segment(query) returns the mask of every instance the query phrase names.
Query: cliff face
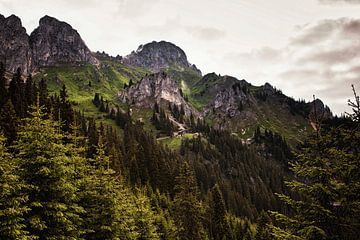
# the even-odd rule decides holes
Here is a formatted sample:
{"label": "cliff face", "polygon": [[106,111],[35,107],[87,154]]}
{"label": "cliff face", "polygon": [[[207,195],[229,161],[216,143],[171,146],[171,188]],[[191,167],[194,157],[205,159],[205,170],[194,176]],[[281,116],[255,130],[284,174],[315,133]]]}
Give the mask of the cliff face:
{"label": "cliff face", "polygon": [[6,69],[11,72],[15,72],[19,67],[24,74],[28,74],[41,67],[55,66],[63,64],[72,65],[77,65],[85,63],[98,64],[98,60],[93,55],[79,35],[77,31],[72,28],[69,24],[48,16],[41,18],[39,22],[39,27],[34,30],[29,37],[26,32],[26,29],[22,26],[21,21],[17,16],[13,15],[6,18],[0,14],[0,61],[6,64]]}
{"label": "cliff face", "polygon": [[61,64],[70,64],[75,65],[85,63],[97,64],[98,62],[79,35],[77,31],[72,28],[69,24],[48,16],[42,17],[39,22],[39,27],[32,32],[30,36],[30,40],[34,62],[37,67],[55,66]]}
{"label": "cliff face", "polygon": [[6,18],[2,15],[0,15],[0,61],[6,64],[7,71],[15,72],[20,67],[25,74],[30,73],[33,65],[30,46],[29,42],[29,38],[24,27],[23,27],[20,19],[14,15],[12,15]]}
{"label": "cliff face", "polygon": [[193,65],[188,62],[187,57],[185,53],[182,49],[175,45],[169,42],[163,41],[158,42],[154,41],[144,45],[140,45],[138,49],[130,54],[124,57],[123,62],[127,64],[147,68],[155,72],[171,67],[179,68],[180,70],[184,68],[190,68],[196,71],[200,76],[202,72]]}
{"label": "cliff face", "polygon": [[145,76],[142,80],[135,84],[129,87],[124,91],[120,93],[119,98],[123,103],[127,103],[136,107],[143,108],[153,108],[155,103],[161,106],[167,107],[169,103],[177,105],[178,107],[183,106],[186,115],[190,115],[192,113],[197,115],[194,109],[185,101],[179,88],[176,82],[163,72],[159,72],[161,73],[156,73]]}

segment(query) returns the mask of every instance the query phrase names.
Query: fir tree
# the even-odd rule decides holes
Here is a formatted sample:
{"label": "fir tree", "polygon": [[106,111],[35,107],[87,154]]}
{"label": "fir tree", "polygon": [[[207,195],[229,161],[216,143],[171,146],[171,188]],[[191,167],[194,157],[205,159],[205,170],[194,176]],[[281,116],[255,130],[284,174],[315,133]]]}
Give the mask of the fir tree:
{"label": "fir tree", "polygon": [[66,132],[70,130],[70,125],[72,124],[74,116],[74,113],[71,104],[68,99],[68,96],[65,84],[64,84],[61,91],[60,92],[60,100],[59,104],[60,104],[59,108],[60,112],[60,119],[63,131]]}
{"label": "fir tree", "polygon": [[175,211],[177,216],[176,220],[179,227],[179,235],[181,239],[188,240],[199,240],[206,239],[206,234],[205,234],[202,222],[203,220],[203,207],[198,198],[198,190],[196,180],[193,172],[190,167],[189,163],[185,161],[182,166],[179,174],[176,178],[176,183],[175,190],[176,192],[174,200]]}
{"label": "fir tree", "polygon": [[20,175],[24,182],[29,185],[28,195],[29,199],[27,203],[29,210],[24,216],[27,221],[27,230],[32,234],[41,239],[75,239],[79,237],[80,232],[78,226],[81,220],[78,214],[82,211],[77,202],[77,189],[74,180],[76,175],[75,172],[73,159],[67,155],[67,148],[62,143],[63,135],[59,133],[57,124],[51,120],[43,120],[43,114],[41,109],[38,107],[31,113],[31,117],[24,119],[24,126],[19,133],[19,138],[14,147],[19,152],[15,155],[19,160],[19,166],[21,170]]}
{"label": "fir tree", "polygon": [[272,227],[273,236],[279,239],[304,239],[308,240],[317,239],[358,239],[360,232],[360,162],[360,124],[357,118],[353,118],[352,124],[326,127],[321,128],[317,127],[317,132],[306,142],[296,162],[292,164],[292,169],[298,178],[286,184],[302,198],[296,199],[283,194],[279,195],[282,200],[291,207],[294,213],[293,216],[287,216],[279,213],[273,212],[274,217],[282,224],[283,228],[276,227]]}
{"label": "fir tree", "polygon": [[27,195],[25,194],[26,186],[18,175],[19,171],[15,159],[9,154],[4,146],[5,138],[0,135],[0,239],[7,239],[11,240],[24,239],[22,240],[33,239],[25,229],[26,226],[24,216],[30,209],[26,207]]}
{"label": "fir tree", "polygon": [[226,239],[229,229],[228,224],[226,220],[226,209],[225,205],[220,189],[218,185],[216,185],[212,188],[211,193],[211,206],[210,204],[211,212],[211,225],[212,229],[211,229],[214,240],[221,240]]}
{"label": "fir tree", "polygon": [[5,68],[4,64],[1,61],[0,64],[0,108],[4,105],[8,98],[8,92],[6,88]]}
{"label": "fir tree", "polygon": [[7,101],[1,109],[0,114],[0,130],[4,135],[7,139],[7,144],[10,144],[16,139],[19,122],[19,121],[11,101],[9,98]]}

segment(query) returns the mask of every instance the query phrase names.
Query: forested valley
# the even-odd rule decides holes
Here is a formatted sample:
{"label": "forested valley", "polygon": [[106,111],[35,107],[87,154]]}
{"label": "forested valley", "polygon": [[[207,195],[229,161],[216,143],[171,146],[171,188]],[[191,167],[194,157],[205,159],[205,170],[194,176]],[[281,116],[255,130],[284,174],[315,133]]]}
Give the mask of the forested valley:
{"label": "forested valley", "polygon": [[[57,93],[49,93],[46,78],[35,82],[30,75],[24,80],[20,69],[13,75],[8,87],[5,75],[5,67],[1,64],[0,75],[0,130],[0,239],[205,239],[357,239],[360,232],[360,164],[359,99],[354,89],[355,101],[349,103],[354,111],[346,117],[336,117],[317,123],[316,131],[300,146],[292,149],[281,135],[266,129],[257,128],[251,144],[245,143],[227,131],[216,129],[200,119],[185,119],[199,136],[189,139],[182,139],[179,151],[158,143],[153,133],[144,130],[142,122],[133,119],[129,109],[103,107],[96,95],[94,102],[118,127],[110,126],[85,116],[74,108],[74,103],[69,100],[66,85]],[[166,118],[156,124],[168,124]]]}

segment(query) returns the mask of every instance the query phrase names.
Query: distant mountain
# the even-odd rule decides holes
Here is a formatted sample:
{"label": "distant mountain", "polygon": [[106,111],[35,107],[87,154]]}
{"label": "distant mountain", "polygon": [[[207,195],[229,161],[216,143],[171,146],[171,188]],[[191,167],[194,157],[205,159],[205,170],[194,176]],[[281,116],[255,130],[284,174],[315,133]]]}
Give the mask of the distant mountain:
{"label": "distant mountain", "polygon": [[45,16],[39,20],[39,26],[30,34],[30,43],[32,50],[34,62],[36,67],[54,66],[60,64],[70,64],[75,65],[81,63],[86,63],[97,64],[98,60],[93,55],[86,45],[77,31],[68,24],[60,21],[55,18],[47,16]]}
{"label": "distant mountain", "polygon": [[[0,60],[6,61],[8,71],[14,72],[19,67],[23,69],[24,73],[29,73],[40,69],[45,75],[54,77],[49,84],[55,89],[65,83],[72,86],[72,96],[86,96],[87,102],[97,93],[106,93],[109,100],[114,99],[114,106],[121,102],[131,106],[140,112],[144,109],[154,108],[155,103],[167,110],[170,105],[184,110],[187,116],[192,115],[200,117],[216,128],[225,129],[237,134],[244,139],[251,138],[256,125],[277,132],[293,142],[300,140],[303,133],[311,128],[311,122],[315,121],[317,117],[331,117],[331,112],[319,99],[310,104],[303,101],[296,101],[267,83],[262,86],[254,86],[244,80],[240,80],[230,76],[222,76],[212,73],[202,76],[201,71],[188,61],[186,54],[181,48],[172,43],[164,41],[158,42],[154,41],[140,46],[137,50],[124,57],[119,56],[113,57],[103,52],[92,53],[88,48],[77,31],[68,24],[52,17],[46,16],[40,19],[38,27],[28,36],[18,17],[13,15],[7,18],[0,16],[1,27],[0,40]],[[55,67],[62,65],[67,67],[64,73]]]}
{"label": "distant mountain", "polygon": [[0,14],[0,60],[6,63],[6,69],[11,72],[15,72],[17,68],[21,68],[24,74],[30,73],[39,68],[66,64],[75,66],[83,63],[98,64],[98,60],[93,55],[86,45],[77,31],[72,28],[69,24],[60,21],[52,17],[46,16],[40,19],[38,27],[31,33],[30,37],[26,34],[26,29],[22,26],[21,21],[17,16],[13,15],[6,18]]}
{"label": "distant mountain", "polygon": [[6,18],[0,14],[0,61],[6,64],[7,70],[11,72],[15,72],[19,67],[26,73],[30,72],[33,67],[31,48],[29,42],[29,37],[26,32],[26,29],[22,25],[20,18],[14,15],[12,15]]}
{"label": "distant mountain", "polygon": [[184,51],[173,43],[162,41],[158,42],[154,41],[144,45],[140,45],[137,50],[128,55],[124,57],[123,61],[125,64],[137,66],[147,68],[154,72],[158,72],[159,71],[170,67],[177,68],[181,70],[185,68],[190,68],[196,71],[201,76],[201,70],[197,69],[195,65],[189,63],[186,55]]}
{"label": "distant mountain", "polygon": [[327,118],[332,116],[330,110],[318,99],[313,102],[297,101],[285,95],[279,90],[267,83],[262,86],[254,86],[244,80],[239,80],[230,76],[221,76],[214,73],[210,73],[191,86],[192,91],[190,99],[194,104],[198,103],[202,103],[202,117],[212,123],[215,127],[234,132],[241,133],[244,137],[253,131],[254,126],[261,126],[279,133],[292,142],[300,140],[304,131],[310,130],[310,121],[314,121],[314,115],[316,114],[318,118]]}

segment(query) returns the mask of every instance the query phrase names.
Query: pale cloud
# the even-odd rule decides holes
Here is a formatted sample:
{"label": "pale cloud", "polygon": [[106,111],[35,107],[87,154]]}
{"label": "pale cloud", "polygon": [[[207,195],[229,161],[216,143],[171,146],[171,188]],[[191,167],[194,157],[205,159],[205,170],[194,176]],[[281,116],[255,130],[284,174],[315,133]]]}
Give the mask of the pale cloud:
{"label": "pale cloud", "polygon": [[118,7],[118,12],[119,14],[128,18],[135,18],[148,12],[151,12],[154,7],[156,7],[156,4],[160,1],[158,0],[150,0],[146,1],[140,0],[119,0],[117,1]]}
{"label": "pale cloud", "polygon": [[[339,96],[345,96],[339,89],[347,89],[349,83],[355,81],[359,75],[358,41],[360,25],[358,20],[360,5],[352,4],[360,1],[331,1],[321,0],[323,4],[319,4],[319,0],[302,0],[300,6],[294,9],[294,1],[284,0],[229,0],[223,1],[215,0],[86,0],[0,0],[0,13],[6,16],[13,14],[18,15],[29,33],[38,26],[38,20],[46,14],[68,23],[76,29],[91,50],[105,51],[113,55],[126,55],[142,44],[156,40],[164,40],[172,42],[183,49],[191,62],[195,63],[204,72],[218,72],[222,74],[233,75],[240,79],[245,78],[253,84],[260,85],[269,82],[296,98],[311,99],[313,93],[317,94],[337,112],[343,111],[343,105],[331,105],[340,98],[334,95],[338,88]],[[308,73],[315,70],[314,74]],[[328,89],[329,95],[324,89]]]}
{"label": "pale cloud", "polygon": [[137,33],[140,35],[152,35],[156,34],[163,37],[170,37],[174,33],[178,34],[183,32],[185,35],[189,35],[193,38],[202,41],[214,41],[222,39],[226,36],[226,32],[217,28],[197,25],[190,26],[182,23],[182,18],[178,15],[171,18],[167,18],[163,23],[155,25],[145,25],[138,29]]}
{"label": "pale cloud", "polygon": [[319,0],[320,3],[325,4],[336,4],[341,3],[356,4],[360,4],[360,0]]}
{"label": "pale cloud", "polygon": [[186,31],[192,35],[192,36],[201,40],[209,41],[218,40],[223,38],[226,36],[226,32],[222,30],[212,27],[192,26],[188,26],[187,28],[186,26]]}
{"label": "pale cloud", "polygon": [[351,84],[355,84],[359,89],[360,81],[360,19],[341,18],[333,20],[322,20],[313,24],[308,24],[296,28],[296,34],[290,38],[288,44],[284,47],[280,49],[264,48],[256,49],[246,53],[229,53],[224,57],[224,61],[232,61],[242,68],[245,75],[256,82],[261,82],[268,81],[274,84],[286,93],[295,96],[310,96],[314,94],[323,99],[325,103],[329,105],[334,112],[341,113],[347,109],[346,103],[348,98],[351,98]]}

